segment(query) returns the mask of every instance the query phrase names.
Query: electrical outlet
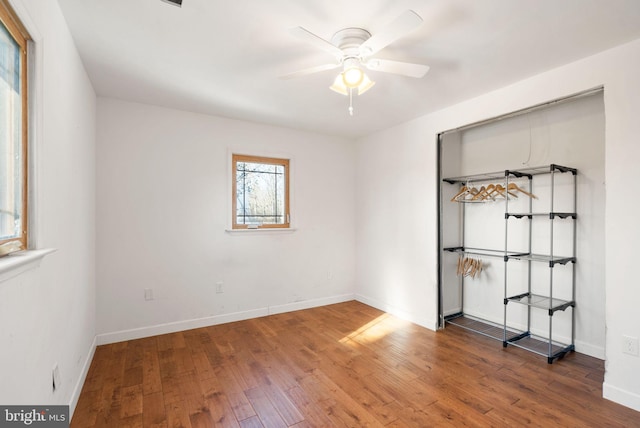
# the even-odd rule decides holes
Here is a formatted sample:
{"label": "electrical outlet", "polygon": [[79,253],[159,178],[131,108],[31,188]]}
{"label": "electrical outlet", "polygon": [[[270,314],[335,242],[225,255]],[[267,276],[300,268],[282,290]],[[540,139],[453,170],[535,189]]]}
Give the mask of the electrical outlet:
{"label": "electrical outlet", "polygon": [[55,392],[60,386],[61,382],[60,377],[60,373],[59,368],[57,363],[53,366],[52,373],[52,391]]}
{"label": "electrical outlet", "polygon": [[154,299],[153,294],[153,289],[147,288],[145,288],[144,291],[144,296],[145,300],[149,301]]}
{"label": "electrical outlet", "polygon": [[216,281],[216,293],[219,294],[223,293],[224,291],[224,284],[222,281],[218,281],[217,283]]}
{"label": "electrical outlet", "polygon": [[637,337],[623,336],[623,341],[622,345],[623,347],[622,352],[630,355],[639,356],[639,341]]}

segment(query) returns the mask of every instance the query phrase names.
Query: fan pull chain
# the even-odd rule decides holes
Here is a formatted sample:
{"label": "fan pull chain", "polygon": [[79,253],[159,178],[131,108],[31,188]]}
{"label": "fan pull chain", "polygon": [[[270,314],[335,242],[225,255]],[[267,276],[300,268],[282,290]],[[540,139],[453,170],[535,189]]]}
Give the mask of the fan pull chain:
{"label": "fan pull chain", "polygon": [[353,88],[350,88],[349,91],[349,107],[348,109],[350,116],[353,116],[353,108],[352,104],[353,98]]}

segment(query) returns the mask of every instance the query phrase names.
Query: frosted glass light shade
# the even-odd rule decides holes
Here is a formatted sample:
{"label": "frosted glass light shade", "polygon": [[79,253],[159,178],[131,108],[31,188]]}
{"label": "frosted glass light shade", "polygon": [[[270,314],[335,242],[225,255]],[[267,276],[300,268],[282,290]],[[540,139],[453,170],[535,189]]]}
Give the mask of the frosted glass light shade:
{"label": "frosted glass light shade", "polygon": [[376,84],[375,83],[375,82],[369,79],[369,78],[365,73],[363,79],[361,83],[358,87],[358,95],[361,95],[367,91]]}
{"label": "frosted glass light shade", "polygon": [[363,80],[365,75],[363,71],[358,67],[351,67],[344,70],[342,74],[342,78],[346,86],[350,88],[357,88],[361,84]]}
{"label": "frosted glass light shade", "polygon": [[[329,88],[335,92],[347,96],[349,93],[349,88],[344,82],[343,74],[341,72],[334,80],[333,84]],[[358,96],[363,94],[375,85],[375,82],[371,80],[366,74],[363,74],[363,78],[359,86],[357,86]]]}
{"label": "frosted glass light shade", "polygon": [[330,87],[330,89],[340,94],[344,95],[348,95],[348,89],[344,83],[342,73],[337,75],[333,83]]}

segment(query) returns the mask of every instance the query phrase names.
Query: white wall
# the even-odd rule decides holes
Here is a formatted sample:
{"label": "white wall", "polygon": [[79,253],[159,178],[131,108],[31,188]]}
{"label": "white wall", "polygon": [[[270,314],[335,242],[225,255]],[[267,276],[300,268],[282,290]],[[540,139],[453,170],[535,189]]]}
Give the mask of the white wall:
{"label": "white wall", "polygon": [[419,120],[405,125],[380,132],[362,140],[358,145],[356,191],[357,213],[356,236],[357,278],[356,291],[358,300],[430,328],[434,328],[437,320],[437,244],[436,153],[435,134],[428,136]]}
{"label": "white wall", "polygon": [[[31,88],[37,100],[36,148],[32,153],[36,158],[35,200],[37,241],[39,247],[57,248],[57,252],[44,258],[40,267],[0,283],[0,404],[75,404],[91,354],[95,330],[95,94],[78,55],[57,2],[46,0],[13,0],[11,2],[35,40],[37,81]],[[60,369],[61,383],[55,393],[52,392],[52,367],[57,363]]]}
{"label": "white wall", "polygon": [[[101,343],[352,299],[355,279],[354,143],[349,140],[138,104],[100,98],[98,102],[97,228],[98,234],[98,330]],[[230,157],[232,152],[291,158],[292,220],[295,231],[267,231],[229,232],[231,205]],[[144,301],[144,288],[153,288],[154,300]],[[216,284],[223,281],[224,293],[216,294]]]}
{"label": "white wall", "polygon": [[360,140],[357,147],[357,217],[357,292],[361,299],[431,328],[437,325],[437,156],[436,137],[439,132],[504,114],[601,85],[605,86],[606,144],[605,156],[606,198],[605,218],[606,366],[604,396],[640,411],[640,358],[622,353],[622,335],[640,337],[640,314],[635,306],[640,300],[640,289],[633,284],[634,248],[640,237],[640,228],[636,222],[638,202],[630,198],[626,190],[637,169],[640,147],[637,141],[640,129],[637,113],[640,109],[640,39],[602,53],[550,71]]}

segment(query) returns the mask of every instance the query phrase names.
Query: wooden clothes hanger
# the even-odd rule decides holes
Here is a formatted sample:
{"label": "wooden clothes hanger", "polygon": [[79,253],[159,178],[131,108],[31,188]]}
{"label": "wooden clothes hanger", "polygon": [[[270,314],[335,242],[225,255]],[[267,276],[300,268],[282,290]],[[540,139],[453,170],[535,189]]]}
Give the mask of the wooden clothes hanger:
{"label": "wooden clothes hanger", "polygon": [[473,258],[465,257],[461,255],[458,259],[457,268],[457,275],[459,276],[470,277],[475,278],[481,272],[483,268],[483,264],[482,260]]}
{"label": "wooden clothes hanger", "polygon": [[[475,196],[479,193],[479,190],[474,187],[469,187],[468,185],[464,185],[460,190],[451,200],[451,202],[462,202],[466,200],[473,200]],[[468,198],[466,198],[470,195],[472,197]]]}
{"label": "wooden clothes hanger", "polygon": [[479,201],[485,200],[486,196],[486,190],[485,186],[481,186],[481,187],[478,191],[478,193],[474,195],[474,196],[470,199],[474,201],[477,200],[481,200]]}
{"label": "wooden clothes hanger", "polygon": [[468,191],[468,188],[465,184],[460,190],[451,200],[451,202],[455,202],[458,201],[458,198]]}
{"label": "wooden clothes hanger", "polygon": [[479,190],[474,187],[470,187],[468,191],[469,194],[472,195],[471,200],[479,193]]}
{"label": "wooden clothes hanger", "polygon": [[499,192],[505,199],[507,196],[507,194],[512,196],[516,198],[518,198],[517,194],[514,193],[509,191],[503,186],[501,184],[497,184],[496,187],[496,191]]}
{"label": "wooden clothes hanger", "polygon": [[468,185],[462,186],[457,194],[451,198],[451,202],[478,201],[495,200],[494,194],[497,194],[504,198],[508,197],[507,195],[518,198],[517,192],[524,194],[529,197],[534,199],[538,199],[537,196],[521,188],[515,183],[509,183],[506,189],[502,184],[490,184],[485,187],[484,185],[477,189]]}
{"label": "wooden clothes hanger", "polygon": [[508,186],[508,190],[514,190],[524,194],[534,199],[538,199],[539,198],[535,195],[526,191],[518,186],[516,183],[509,183]]}

